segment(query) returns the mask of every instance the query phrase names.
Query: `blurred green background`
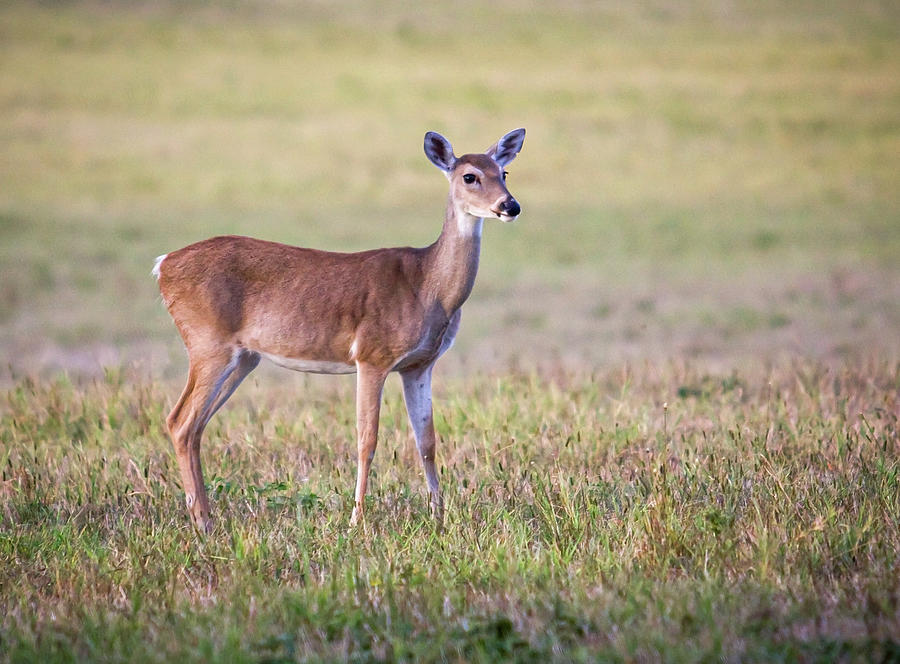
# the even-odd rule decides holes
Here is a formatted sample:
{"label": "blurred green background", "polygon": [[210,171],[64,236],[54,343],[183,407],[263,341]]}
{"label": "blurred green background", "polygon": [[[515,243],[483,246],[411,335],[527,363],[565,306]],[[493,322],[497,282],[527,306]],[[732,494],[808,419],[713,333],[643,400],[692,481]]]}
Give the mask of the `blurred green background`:
{"label": "blurred green background", "polygon": [[484,149],[510,128],[527,127],[526,147],[510,169],[509,186],[524,208],[516,225],[486,224],[481,270],[455,350],[442,362],[451,371],[502,371],[513,367],[593,368],[642,361],[683,361],[723,369],[799,356],[839,361],[856,356],[897,359],[900,338],[900,3],[862,0],[691,2],[457,2],[448,4],[285,2],[243,3],[3,3],[0,7],[0,353],[3,376],[54,371],[95,374],[105,365],[132,364],[160,375],[182,375],[185,357],[149,272],[156,256],[210,235],[235,233],[334,250],[431,243],[440,231],[447,183],[422,154],[422,134],[431,129],[448,136],[459,154]]}

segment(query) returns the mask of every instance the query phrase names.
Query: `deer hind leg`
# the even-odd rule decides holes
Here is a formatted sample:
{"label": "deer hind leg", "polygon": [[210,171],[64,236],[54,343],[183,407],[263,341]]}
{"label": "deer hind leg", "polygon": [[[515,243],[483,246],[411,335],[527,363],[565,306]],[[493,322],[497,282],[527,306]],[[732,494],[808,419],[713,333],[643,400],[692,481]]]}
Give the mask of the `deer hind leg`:
{"label": "deer hind leg", "polygon": [[212,524],[209,514],[209,504],[202,473],[200,457],[200,444],[203,431],[214,413],[221,407],[241,382],[259,364],[259,356],[242,349],[230,350],[201,358],[192,356],[187,383],[181,396],[167,419],[167,425],[174,447],[186,496],[187,507],[194,523],[201,532],[210,532]]}
{"label": "deer hind leg", "polygon": [[387,372],[361,363],[357,363],[357,416],[358,458],[357,479],[355,495],[355,503],[350,524],[355,526],[364,513],[364,499],[366,491],[368,474],[376,450],[382,392]]}
{"label": "deer hind leg", "polygon": [[431,390],[431,382],[432,364],[423,369],[401,373],[405,401],[411,427],[414,433],[417,447],[423,464],[430,495],[431,512],[439,529],[443,523],[443,502],[435,462],[436,437],[434,429]]}

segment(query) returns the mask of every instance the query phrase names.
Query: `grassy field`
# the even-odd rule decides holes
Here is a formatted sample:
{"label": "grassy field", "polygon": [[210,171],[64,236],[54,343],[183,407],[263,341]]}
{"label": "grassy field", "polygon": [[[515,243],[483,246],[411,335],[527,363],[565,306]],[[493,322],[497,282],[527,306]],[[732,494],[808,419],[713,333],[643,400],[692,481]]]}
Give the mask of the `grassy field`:
{"label": "grassy field", "polygon": [[0,582],[1,651],[9,661],[518,661],[894,661],[900,657],[898,435],[900,372],[882,364],[835,371],[805,365],[776,368],[762,374],[716,377],[676,367],[577,376],[479,378],[449,385],[440,393],[439,449],[448,515],[441,535],[430,526],[426,493],[397,385],[390,382],[365,529],[350,529],[354,464],[352,387],[345,380],[312,392],[303,377],[281,391],[253,381],[212,426],[204,457],[219,526],[209,538],[199,538],[188,526],[176,469],[161,423],[168,396],[158,383],[116,372],[85,386],[64,380],[23,383],[7,394],[0,432],[4,444]]}
{"label": "grassy field", "polygon": [[[0,615],[0,661],[759,661],[897,661],[900,657],[900,443],[900,8],[888,1],[557,3],[544,5],[513,0],[417,7],[394,1],[333,5],[259,1],[242,3],[0,3]],[[352,380],[258,371],[209,427],[203,456],[218,527],[207,539],[190,530],[163,421],[187,371],[184,354],[149,272],[155,256],[212,234],[237,233],[336,250],[431,243],[439,231],[447,183],[421,153],[424,131],[439,130],[461,153],[481,149],[519,125],[529,132],[507,182],[525,211],[516,225],[487,224],[480,272],[457,342],[436,373],[438,456],[449,515],[443,534],[435,533],[427,518],[426,492],[395,380],[388,383],[365,530],[348,527],[354,477]]]}

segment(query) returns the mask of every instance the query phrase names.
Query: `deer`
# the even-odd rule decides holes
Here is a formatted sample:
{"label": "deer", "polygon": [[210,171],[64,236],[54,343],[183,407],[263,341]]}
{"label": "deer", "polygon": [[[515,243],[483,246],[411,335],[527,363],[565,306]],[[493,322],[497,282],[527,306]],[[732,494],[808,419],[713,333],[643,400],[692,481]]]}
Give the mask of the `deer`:
{"label": "deer", "polygon": [[448,177],[449,191],[442,231],[435,242],[423,248],[401,247],[344,253],[297,247],[243,236],[217,236],[158,257],[153,269],[164,303],[185,345],[189,364],[186,386],[166,419],[192,523],[202,533],[212,533],[213,523],[201,465],[201,438],[206,425],[263,358],[292,370],[326,374],[356,374],[357,474],[351,528],[363,519],[368,477],[376,449],[383,387],[390,372],[400,373],[408,419],[424,469],[432,517],[439,530],[443,523],[444,505],[435,463],[436,440],[432,401],[432,370],[438,358],[450,348],[459,330],[462,306],[472,292],[478,268],[484,218],[513,222],[522,210],[506,186],[506,167],[522,149],[525,129],[510,131],[485,152],[455,156],[450,142],[435,131],[426,133],[423,148],[428,159]]}

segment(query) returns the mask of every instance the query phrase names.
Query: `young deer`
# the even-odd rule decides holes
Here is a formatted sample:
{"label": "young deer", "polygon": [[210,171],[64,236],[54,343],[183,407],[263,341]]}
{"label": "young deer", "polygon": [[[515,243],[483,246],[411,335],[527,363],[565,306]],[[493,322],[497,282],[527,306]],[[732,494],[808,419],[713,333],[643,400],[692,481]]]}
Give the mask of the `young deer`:
{"label": "young deer", "polygon": [[506,188],[504,167],[516,157],[523,144],[525,129],[510,131],[483,154],[454,155],[450,142],[435,132],[425,134],[424,149],[429,160],[446,174],[450,185],[443,229],[436,242],[425,248],[385,248],[355,253],[334,253],[233,236],[211,238],[159,257],[154,269],[164,301],[182,337],[190,359],[187,384],[167,420],[183,482],[188,510],[200,531],[211,531],[210,511],[200,463],[200,438],[210,419],[263,357],[287,368],[314,373],[357,373],[358,470],[352,524],[362,516],[369,468],[375,452],[383,385],[390,371],[400,372],[408,415],[427,478],[432,512],[439,526],[443,518],[443,503],[435,465],[435,435],[432,416],[431,375],[435,361],[450,347],[459,328],[461,307],[471,293],[478,267],[483,219],[490,216],[510,223],[520,214],[520,206]]}

